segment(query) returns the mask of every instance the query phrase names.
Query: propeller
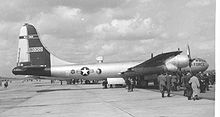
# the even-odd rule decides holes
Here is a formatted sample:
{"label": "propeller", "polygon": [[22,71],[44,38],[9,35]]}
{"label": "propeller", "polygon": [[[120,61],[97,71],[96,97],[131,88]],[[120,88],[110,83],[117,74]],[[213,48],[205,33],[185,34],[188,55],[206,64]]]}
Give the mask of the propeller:
{"label": "propeller", "polygon": [[191,58],[190,48],[188,44],[187,45],[187,55],[190,60]]}
{"label": "propeller", "polygon": [[189,64],[190,70],[191,72],[191,69],[192,63],[194,59],[191,58],[191,54],[189,45],[187,43],[187,55],[189,59]]}

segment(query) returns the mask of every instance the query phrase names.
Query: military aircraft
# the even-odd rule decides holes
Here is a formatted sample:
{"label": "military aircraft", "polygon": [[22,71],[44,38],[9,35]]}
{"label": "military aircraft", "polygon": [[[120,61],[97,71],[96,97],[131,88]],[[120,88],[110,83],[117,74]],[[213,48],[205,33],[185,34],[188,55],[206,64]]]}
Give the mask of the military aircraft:
{"label": "military aircraft", "polygon": [[12,70],[13,74],[18,75],[29,75],[38,78],[55,79],[59,80],[72,79],[99,80],[110,78],[125,78],[132,77],[145,78],[143,79],[148,80],[147,78],[153,74],[158,74],[164,72],[175,72],[179,70],[185,70],[204,71],[208,68],[208,64],[205,60],[201,59],[191,59],[191,55],[181,55],[182,51],[174,51],[160,54],[147,60],[143,61],[127,62],[105,63],[82,64],[66,62],[56,57],[47,50],[40,40],[37,32],[34,26],[30,24],[25,23],[20,30],[19,39],[17,59],[17,66]]}

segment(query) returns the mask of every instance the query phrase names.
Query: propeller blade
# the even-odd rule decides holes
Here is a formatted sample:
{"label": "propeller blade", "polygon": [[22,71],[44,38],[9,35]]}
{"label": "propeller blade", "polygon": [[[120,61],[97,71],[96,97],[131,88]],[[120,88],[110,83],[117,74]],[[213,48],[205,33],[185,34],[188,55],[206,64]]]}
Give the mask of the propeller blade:
{"label": "propeller blade", "polygon": [[190,48],[188,44],[187,45],[187,55],[189,58],[190,60],[191,58]]}
{"label": "propeller blade", "polygon": [[193,61],[191,57],[191,54],[189,45],[187,43],[187,55],[189,59],[189,65],[190,69],[192,65],[192,61]]}

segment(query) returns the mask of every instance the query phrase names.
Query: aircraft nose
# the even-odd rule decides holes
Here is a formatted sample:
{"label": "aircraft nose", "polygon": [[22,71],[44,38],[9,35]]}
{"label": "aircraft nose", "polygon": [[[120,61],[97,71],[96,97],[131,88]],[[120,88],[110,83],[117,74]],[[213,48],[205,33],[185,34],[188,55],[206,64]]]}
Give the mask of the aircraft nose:
{"label": "aircraft nose", "polygon": [[207,70],[209,66],[209,65],[206,61],[205,63],[205,70]]}

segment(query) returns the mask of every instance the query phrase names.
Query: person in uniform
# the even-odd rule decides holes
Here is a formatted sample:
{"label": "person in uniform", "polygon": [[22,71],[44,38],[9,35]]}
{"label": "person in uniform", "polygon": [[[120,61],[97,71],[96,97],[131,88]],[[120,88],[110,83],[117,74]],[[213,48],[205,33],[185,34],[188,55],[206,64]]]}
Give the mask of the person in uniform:
{"label": "person in uniform", "polygon": [[131,88],[130,91],[133,92],[134,86],[135,84],[134,79],[130,79],[131,84]]}
{"label": "person in uniform", "polygon": [[108,84],[107,80],[104,80],[102,84],[104,89],[107,89],[107,84]]}
{"label": "person in uniform", "polygon": [[7,88],[8,86],[8,82],[7,80],[4,84],[4,88]]}
{"label": "person in uniform", "polygon": [[198,81],[199,79],[200,89],[200,93],[205,93],[205,83],[204,74],[200,72],[197,74]]}
{"label": "person in uniform", "polygon": [[205,84],[205,88],[208,92],[209,90],[209,78],[205,75],[207,74],[204,74]]}
{"label": "person in uniform", "polygon": [[186,73],[183,73],[182,77],[181,81],[182,79],[182,84],[184,91],[183,96],[187,96],[187,91],[186,84],[187,84],[189,80],[187,82],[187,77]]}
{"label": "person in uniform", "polygon": [[166,96],[170,97],[171,83],[172,75],[170,74],[165,76],[166,80],[166,87],[168,95]]}
{"label": "person in uniform", "polygon": [[129,77],[126,81],[126,84],[128,88],[128,92],[132,91],[131,90],[131,82]]}
{"label": "person in uniform", "polygon": [[188,100],[191,100],[192,95],[193,91],[192,92],[191,83],[190,85],[189,81],[192,76],[191,73],[187,73],[187,74],[183,76],[183,80],[185,88],[185,92],[184,93],[186,97],[187,95]]}
{"label": "person in uniform", "polygon": [[158,76],[159,88],[162,95],[162,97],[164,97],[164,93],[166,89],[166,76],[163,74],[161,74]]}
{"label": "person in uniform", "polygon": [[206,89],[205,85],[205,81],[204,78],[198,78],[200,86],[200,93],[205,93],[206,92],[205,87]]}
{"label": "person in uniform", "polygon": [[172,91],[177,91],[177,84],[178,86],[177,79],[177,75],[175,74],[172,75],[171,83],[172,85],[171,84],[172,88],[171,87]]}
{"label": "person in uniform", "polygon": [[191,87],[193,91],[193,100],[197,100],[200,98],[198,96],[200,84],[198,78],[194,75],[190,78],[189,82],[191,85]]}

